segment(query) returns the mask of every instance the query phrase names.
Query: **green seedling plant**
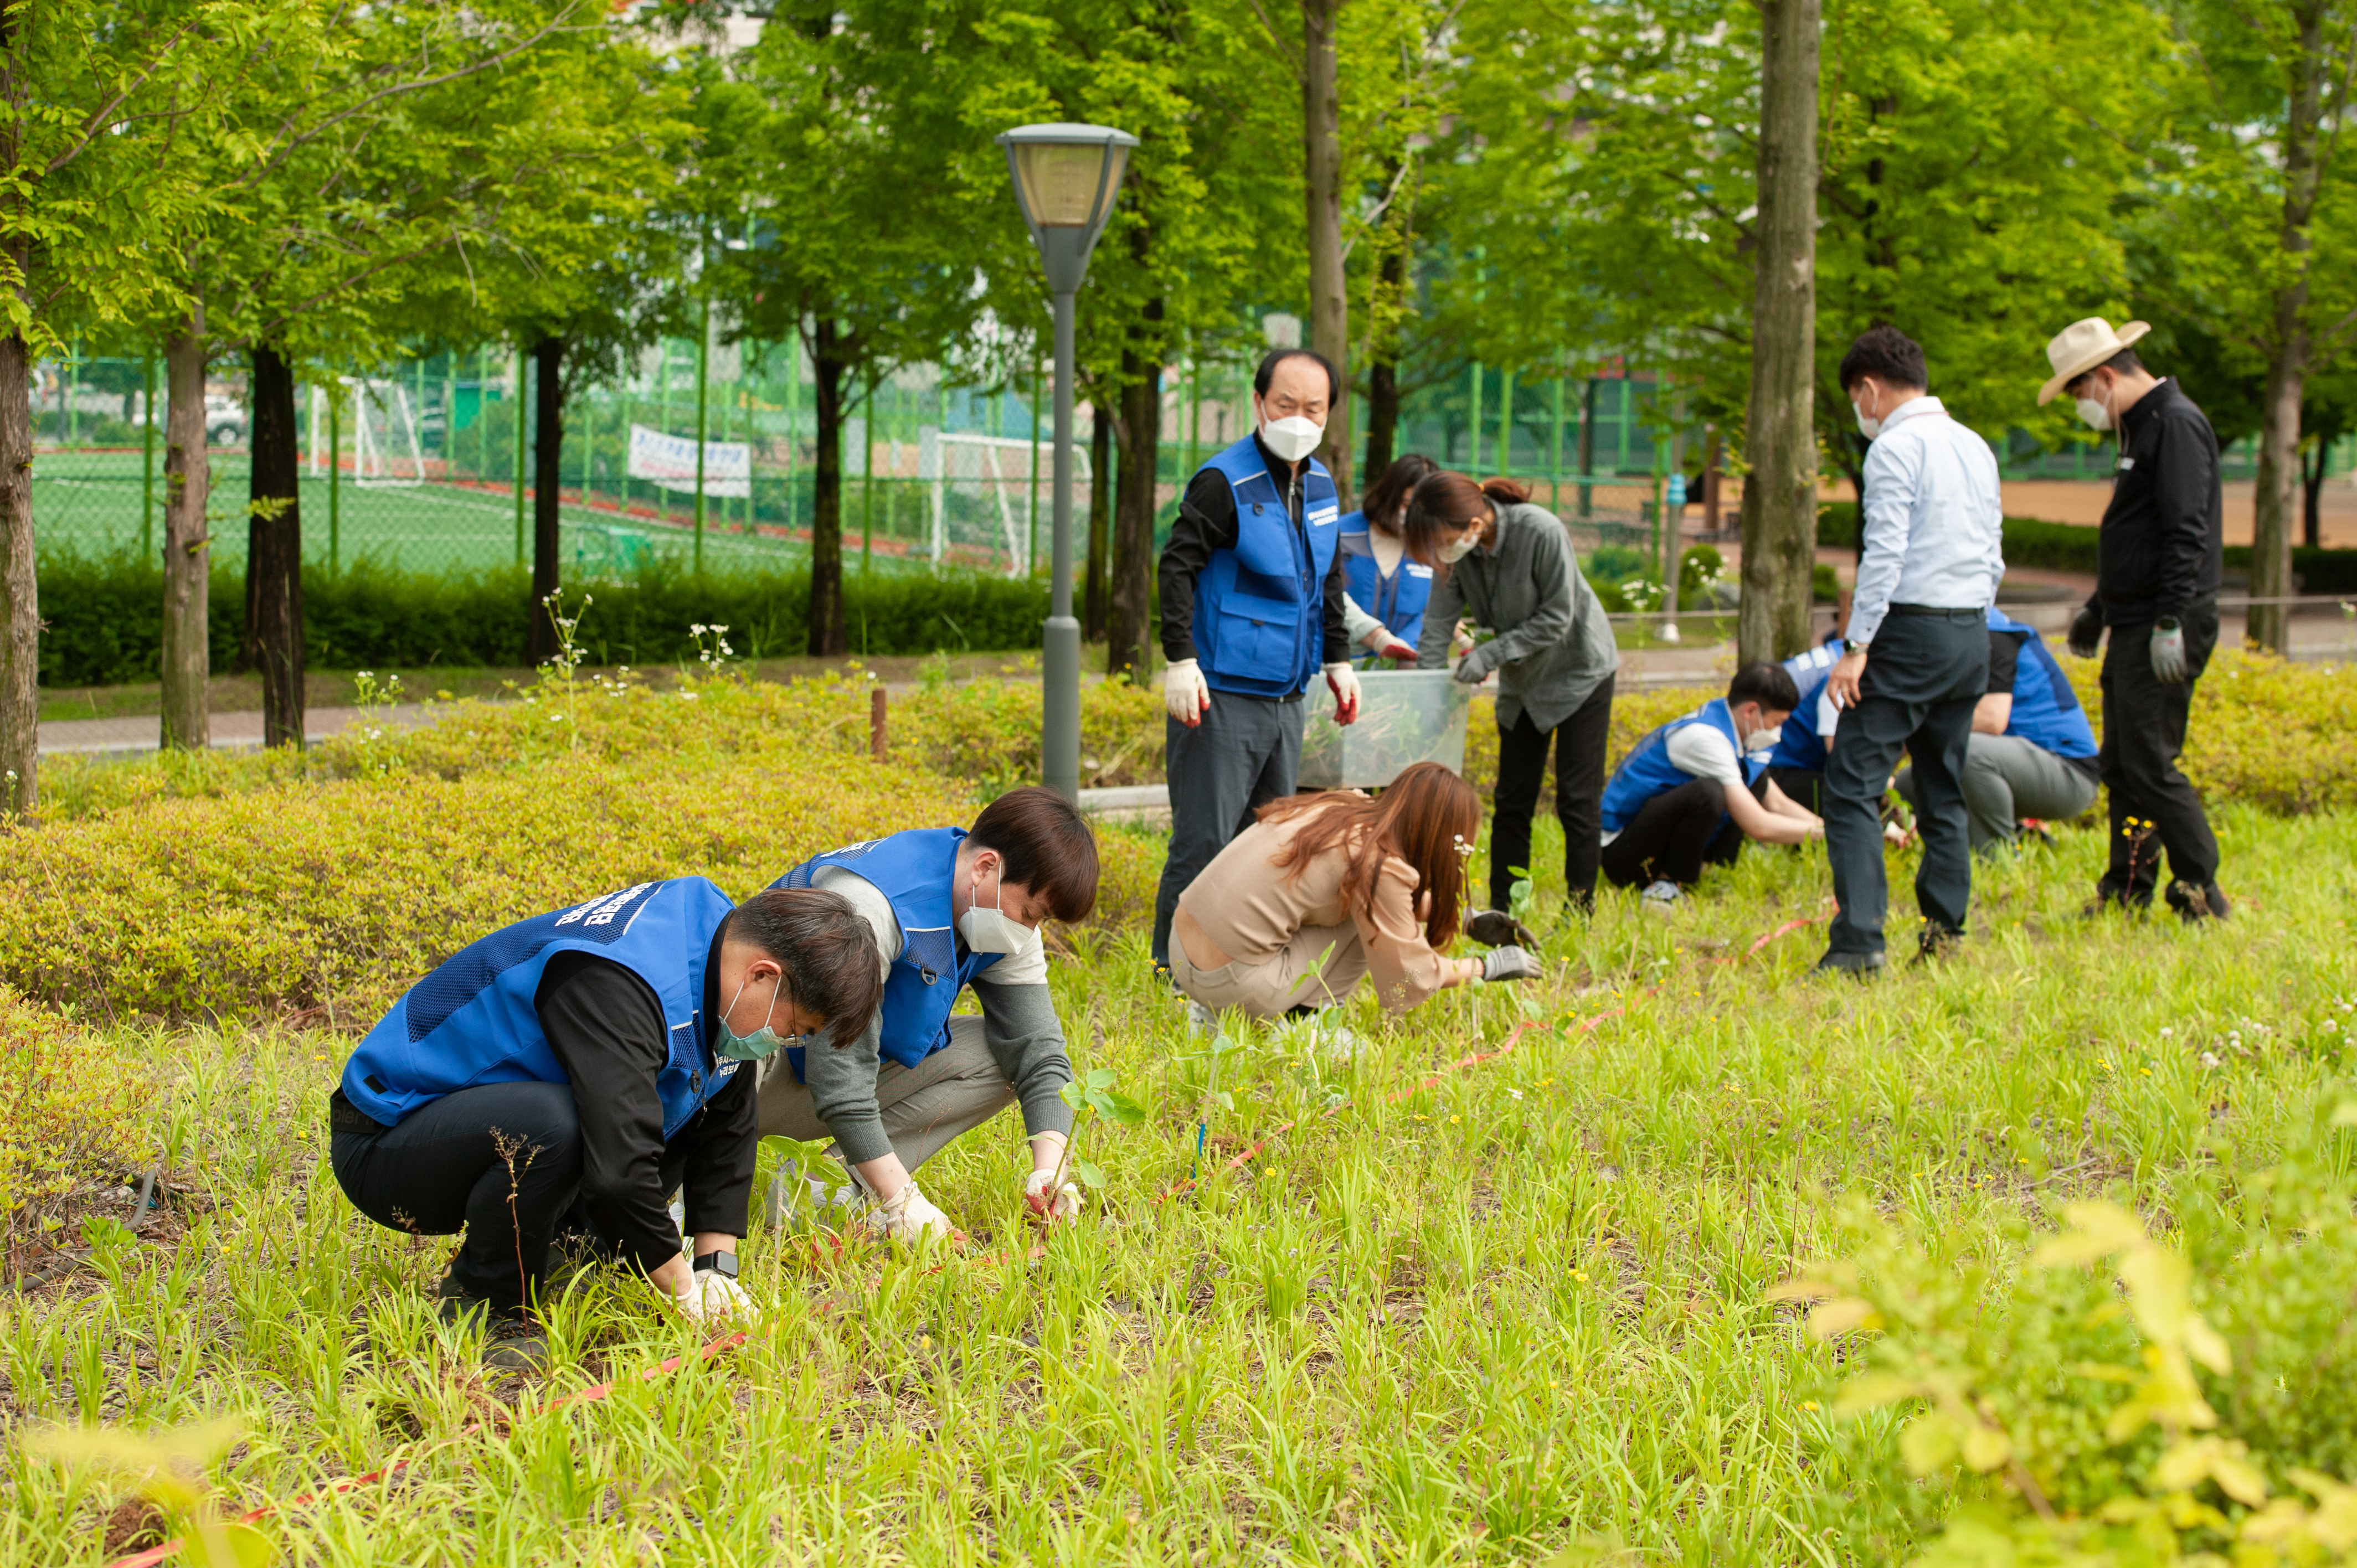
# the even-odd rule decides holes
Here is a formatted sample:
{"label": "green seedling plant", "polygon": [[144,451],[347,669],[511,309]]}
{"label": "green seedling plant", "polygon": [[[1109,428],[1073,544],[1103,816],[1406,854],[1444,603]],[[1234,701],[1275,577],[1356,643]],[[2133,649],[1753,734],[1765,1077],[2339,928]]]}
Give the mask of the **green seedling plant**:
{"label": "green seedling plant", "polygon": [[1097,1068],[1065,1084],[1059,1091],[1063,1101],[1075,1112],[1078,1118],[1062,1151],[1048,1188],[1052,1193],[1061,1188],[1067,1165],[1091,1189],[1102,1190],[1107,1183],[1100,1167],[1075,1155],[1081,1136],[1092,1121],[1103,1120],[1124,1126],[1135,1126],[1146,1121],[1146,1111],[1141,1103],[1114,1089],[1119,1075],[1111,1068]]}
{"label": "green seedling plant", "polygon": [[560,588],[542,600],[559,648],[537,671],[537,695],[549,704],[548,722],[565,725],[568,751],[577,751],[581,743],[577,671],[587,655],[579,640],[579,628],[595,599],[585,592],[578,608],[568,617],[565,613],[565,591]]}

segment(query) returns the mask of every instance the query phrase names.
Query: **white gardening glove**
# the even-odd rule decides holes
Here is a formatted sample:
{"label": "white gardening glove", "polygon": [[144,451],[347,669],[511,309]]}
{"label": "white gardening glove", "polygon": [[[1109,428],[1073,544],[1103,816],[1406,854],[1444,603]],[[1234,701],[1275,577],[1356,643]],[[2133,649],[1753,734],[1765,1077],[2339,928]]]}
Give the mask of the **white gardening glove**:
{"label": "white gardening glove", "polygon": [[925,1197],[912,1176],[888,1199],[874,1202],[864,1217],[866,1222],[878,1236],[898,1242],[914,1242],[927,1238],[946,1240],[952,1237],[955,1229],[945,1213]]}
{"label": "white gardening glove", "polygon": [[1056,1174],[1053,1170],[1033,1170],[1025,1180],[1025,1198],[1033,1211],[1051,1222],[1075,1219],[1082,1208],[1082,1196],[1080,1187],[1069,1181],[1050,1188]]}
{"label": "white gardening glove", "polygon": [[1166,708],[1173,718],[1191,728],[1200,725],[1201,712],[1208,707],[1210,694],[1197,660],[1190,658],[1171,662],[1165,670],[1164,695]]}
{"label": "white gardening glove", "polygon": [[690,1273],[683,1287],[673,1295],[673,1305],[686,1316],[702,1326],[716,1326],[724,1323],[741,1329],[759,1326],[762,1314],[737,1280],[709,1270]]}
{"label": "white gardening glove", "polygon": [[1482,957],[1481,979],[1484,983],[1543,978],[1544,968],[1536,958],[1519,946],[1508,945],[1496,948]]}
{"label": "white gardening glove", "polygon": [[1469,653],[1476,645],[1475,638],[1465,621],[1460,620],[1454,629],[1452,641],[1455,651],[1459,655]]}
{"label": "white gardening glove", "polygon": [[1346,660],[1324,665],[1324,675],[1336,698],[1335,722],[1340,725],[1348,725],[1355,722],[1359,713],[1361,688],[1355,670]]}
{"label": "white gardening glove", "polygon": [[1417,650],[1379,623],[1360,641],[1380,657],[1409,662],[1415,661],[1418,656]]}

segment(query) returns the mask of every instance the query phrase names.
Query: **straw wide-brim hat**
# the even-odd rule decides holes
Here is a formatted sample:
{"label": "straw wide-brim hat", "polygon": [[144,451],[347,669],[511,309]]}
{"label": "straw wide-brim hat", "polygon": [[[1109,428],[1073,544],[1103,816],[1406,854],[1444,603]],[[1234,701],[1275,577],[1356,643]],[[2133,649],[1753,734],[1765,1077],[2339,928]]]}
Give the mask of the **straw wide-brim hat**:
{"label": "straw wide-brim hat", "polygon": [[2051,402],[2070,382],[2134,344],[2150,330],[2148,323],[2132,320],[2115,332],[2104,319],[2092,317],[2073,323],[2051,339],[2046,349],[2054,374],[2041,388],[2037,400],[2040,407]]}

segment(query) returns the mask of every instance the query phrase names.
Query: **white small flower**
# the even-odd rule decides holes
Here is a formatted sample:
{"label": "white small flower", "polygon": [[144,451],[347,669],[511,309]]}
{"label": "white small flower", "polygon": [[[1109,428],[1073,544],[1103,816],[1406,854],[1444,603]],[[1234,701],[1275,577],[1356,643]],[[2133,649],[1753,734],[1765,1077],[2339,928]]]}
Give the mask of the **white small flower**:
{"label": "white small flower", "polygon": [[2201,1055],[2201,1065],[2206,1069],[2214,1069],[2220,1065],[2220,1058],[2212,1052],[2204,1051]]}
{"label": "white small flower", "polygon": [[2173,1034],[2173,1029],[2169,1027],[2164,1027],[2159,1032],[2160,1038],[2169,1038]]}
{"label": "white small flower", "polygon": [[680,693],[681,700],[693,701],[697,700],[699,693],[693,691],[683,691]]}
{"label": "white small flower", "polygon": [[1523,1092],[1519,1090],[1510,1089],[1508,1091],[1511,1098],[1518,1101],[1523,1099]]}
{"label": "white small flower", "polygon": [[2337,1031],[2338,1027],[2337,1020],[2328,1018],[2322,1021],[2321,1028],[2328,1033]]}

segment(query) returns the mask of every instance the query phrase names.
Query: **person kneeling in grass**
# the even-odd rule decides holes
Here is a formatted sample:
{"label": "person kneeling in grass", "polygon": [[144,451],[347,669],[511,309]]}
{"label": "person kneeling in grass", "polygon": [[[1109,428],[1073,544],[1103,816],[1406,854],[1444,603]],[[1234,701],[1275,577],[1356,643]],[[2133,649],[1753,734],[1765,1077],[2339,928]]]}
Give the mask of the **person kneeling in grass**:
{"label": "person kneeling in grass", "polygon": [[1746,837],[1771,843],[1796,844],[1823,837],[1823,820],[1788,798],[1767,775],[1767,757],[1800,699],[1792,675],[1781,666],[1763,662],[1747,666],[1736,674],[1726,695],[1648,734],[1617,769],[1604,793],[1601,872],[1618,887],[1644,886],[1643,906],[1650,913],[1673,914],[1684,888],[1698,881],[1705,864],[1733,864]]}
{"label": "person kneeling in grass", "polygon": [[[832,1046],[791,1048],[763,1067],[759,1086],[759,1131],[809,1142],[830,1137],[853,1182],[835,1191],[814,1172],[801,1179],[894,1241],[952,1235],[952,1221],[920,1190],[912,1173],[953,1140],[1020,1100],[1028,1144],[1022,1194],[1032,1213],[1050,1222],[1078,1214],[1078,1186],[1056,1180],[1074,1117],[1060,1093],[1073,1077],[1049,990],[1039,926],[1049,915],[1070,923],[1085,919],[1094,907],[1100,868],[1094,835],[1071,804],[1047,789],[1027,786],[996,798],[976,818],[971,831],[951,827],[909,831],[813,856],[780,879],[776,887],[817,887],[846,897],[863,918],[869,952],[887,974],[881,1005],[861,1031],[834,1033]],[[972,985],[982,1016],[951,1016],[962,991]],[[782,1174],[771,1189],[772,1216],[781,1216],[793,1184]]]}
{"label": "person kneeling in grass", "polygon": [[[637,1269],[677,1308],[697,1322],[753,1322],[758,1314],[737,1283],[736,1240],[745,1233],[758,1144],[752,1078],[739,1067],[828,1027],[855,1036],[869,1027],[881,991],[866,924],[841,897],[811,890],[762,892],[738,907],[706,878],[648,882],[510,926],[475,941],[423,978],[361,1042],[330,1101],[331,1166],[347,1197],[376,1223],[416,1234],[466,1234],[439,1286],[441,1317],[452,1326],[488,1317],[492,1365],[521,1370],[543,1364],[547,1348],[526,1314],[539,1303],[553,1237],[568,1230]],[[694,1259],[686,1258],[666,1197],[682,1187]]]}
{"label": "person kneeling in grass", "polygon": [[1198,1028],[1215,1029],[1218,1012],[1232,1007],[1264,1019],[1337,1003],[1371,974],[1382,1005],[1403,1013],[1444,988],[1491,980],[1532,978],[1541,972],[1536,960],[1517,945],[1499,946],[1482,958],[1447,959],[1439,951],[1458,931],[1466,862],[1480,831],[1480,799],[1461,777],[1428,761],[1407,768],[1378,799],[1355,791],[1330,791],[1269,803],[1181,894],[1175,918],[1170,967]]}

